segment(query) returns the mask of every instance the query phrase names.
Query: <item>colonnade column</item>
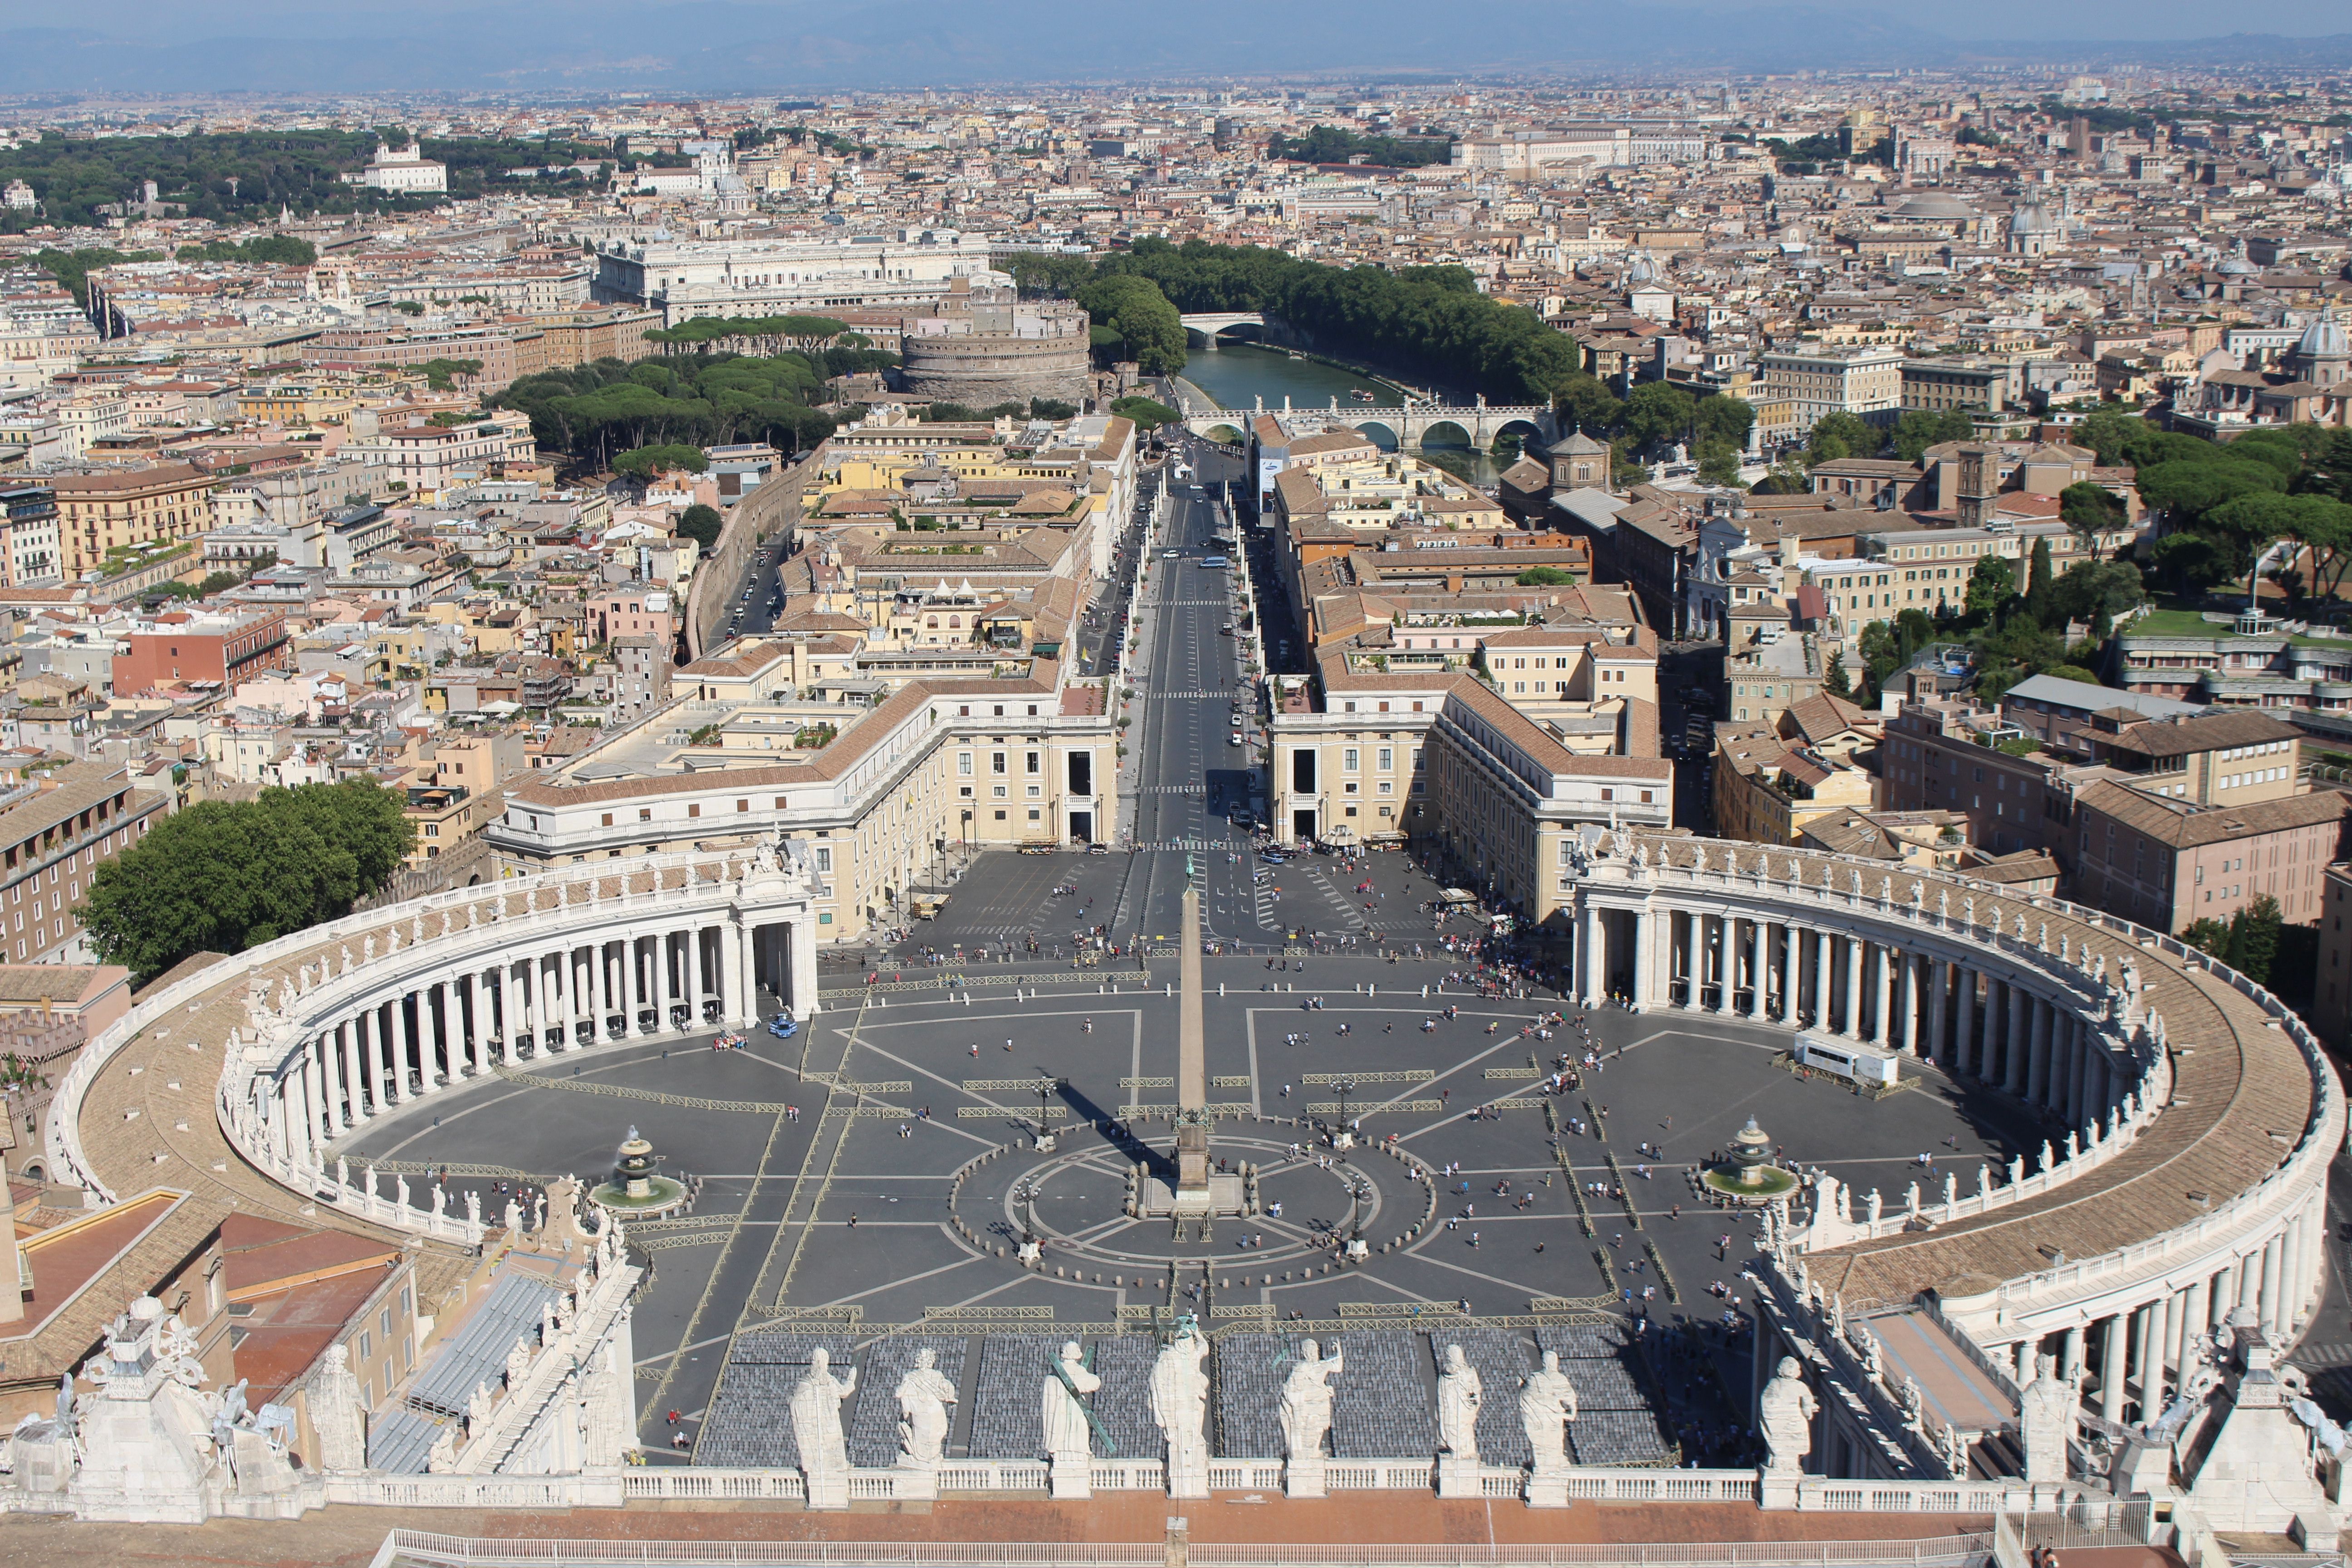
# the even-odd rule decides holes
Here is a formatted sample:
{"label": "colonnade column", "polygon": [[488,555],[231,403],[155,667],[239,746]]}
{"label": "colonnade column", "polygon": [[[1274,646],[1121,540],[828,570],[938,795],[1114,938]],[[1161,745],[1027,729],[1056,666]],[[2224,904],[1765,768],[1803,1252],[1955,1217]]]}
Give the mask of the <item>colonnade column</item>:
{"label": "colonnade column", "polygon": [[395,1101],[404,1103],[411,1098],[408,1083],[410,1049],[412,1040],[406,996],[394,998],[391,1005],[392,1023],[392,1086]]}
{"label": "colonnade column", "polygon": [[1728,1016],[1736,1011],[1739,965],[1741,919],[1735,914],[1719,917],[1720,940],[1718,961],[1717,993],[1715,1010],[1717,1014]]}
{"label": "colonnade column", "polygon": [[482,972],[477,968],[469,970],[466,977],[466,1034],[471,1068],[475,1076],[485,1076],[488,1073],[487,994],[482,983]]}
{"label": "colonnade column", "polygon": [[1892,1048],[1896,1043],[1896,1032],[1894,1026],[1895,967],[1901,956],[1897,950],[1884,942],[1874,944],[1877,956],[1877,969],[1874,1014],[1870,1026],[1871,1033],[1864,1038],[1874,1038],[1880,1045]]}
{"label": "colonnade column", "polygon": [[1978,976],[1975,971],[1964,964],[1956,964],[1954,968],[1959,994],[1955,1054],[1955,1070],[1974,1074],[1977,1069],[1977,1007]]}
{"label": "colonnade column", "polygon": [[1857,1040],[1863,1038],[1862,999],[1863,966],[1863,944],[1858,938],[1848,936],[1846,940],[1843,1027],[1838,1033]]}
{"label": "colonnade column", "polygon": [[2124,1384],[2128,1317],[2119,1313],[2105,1320],[2105,1331],[2103,1338],[2099,1403],[2102,1417],[2110,1422],[2119,1422],[2122,1418],[2125,1394]]}
{"label": "colonnade column", "polygon": [[2139,1308],[2132,1319],[2137,1340],[2135,1352],[2139,1418],[2143,1423],[2152,1421],[2157,1414],[2162,1363],[2158,1349],[2158,1331],[2161,1316],[2161,1305],[2151,1303]]}
{"label": "colonnade column", "polygon": [[1832,1016],[1832,966],[1833,952],[1833,939],[1826,928],[1814,931],[1816,983],[1812,1021],[1813,1029],[1825,1034],[1830,1032]]}
{"label": "colonnade column", "polygon": [[792,1009],[795,1017],[805,1020],[823,1010],[818,973],[816,930],[813,914],[803,913],[803,917],[793,921],[788,928],[791,933]]}
{"label": "colonnade column", "polygon": [[1783,926],[1783,954],[1780,1022],[1793,1028],[1796,1025],[1802,980],[1802,929],[1793,922]]}
{"label": "colonnade column", "polygon": [[2006,987],[2009,1004],[2006,1021],[2003,1084],[2009,1093],[2022,1097],[2029,1040],[2027,1009],[2031,997],[2022,986],[2011,983]]}
{"label": "colonnade column", "polygon": [[1772,962],[1773,927],[1769,921],[1752,921],[1751,993],[1748,1015],[1751,1020],[1761,1021],[1766,1018]]}
{"label": "colonnade column", "polygon": [[1950,1066],[1950,1041],[1947,1021],[1952,965],[1943,959],[1931,956],[1927,960],[1932,975],[1927,988],[1929,1007],[1927,1056],[1948,1071]]}
{"label": "colonnade column", "polygon": [[739,935],[741,984],[738,997],[739,1008],[737,1022],[746,1025],[756,1023],[760,1017],[758,952],[756,927],[747,922],[740,929]]}
{"label": "colonnade column", "polygon": [[[1580,996],[1585,1007],[1597,1007],[1602,1001],[1602,978],[1599,951],[1602,917],[1598,906],[1588,900],[1581,910],[1579,921],[1575,957],[1581,973]],[[698,966],[698,934],[691,944],[696,951]]]}
{"label": "colonnade column", "polygon": [[363,1066],[359,1039],[360,1024],[356,1017],[338,1025],[337,1033],[343,1058],[346,1089],[351,1124],[355,1125],[369,1119],[372,1112],[363,1096],[368,1079]]}
{"label": "colonnade column", "polygon": [[2051,1071],[2051,1039],[2053,1008],[2046,999],[2035,997],[2029,1001],[2028,1048],[2024,1091],[2027,1099],[2036,1104],[2045,1103]]}

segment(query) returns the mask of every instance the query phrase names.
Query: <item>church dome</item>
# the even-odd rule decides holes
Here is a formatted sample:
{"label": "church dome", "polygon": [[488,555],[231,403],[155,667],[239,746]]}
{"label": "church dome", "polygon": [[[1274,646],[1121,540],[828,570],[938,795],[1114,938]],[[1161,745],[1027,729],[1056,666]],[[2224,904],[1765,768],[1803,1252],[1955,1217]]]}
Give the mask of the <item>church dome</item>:
{"label": "church dome", "polygon": [[2028,203],[2015,209],[2011,220],[2010,229],[2012,234],[2020,235],[2050,233],[2056,227],[2046,209],[2036,203]]}
{"label": "church dome", "polygon": [[1913,193],[1892,209],[1892,216],[1908,219],[1932,221],[1964,221],[1973,219],[1979,216],[1967,202],[1948,193],[1933,191]]}
{"label": "church dome", "polygon": [[2352,338],[2338,321],[2324,317],[2313,322],[2304,334],[2298,345],[2298,353],[2306,360],[2336,360],[2352,358]]}

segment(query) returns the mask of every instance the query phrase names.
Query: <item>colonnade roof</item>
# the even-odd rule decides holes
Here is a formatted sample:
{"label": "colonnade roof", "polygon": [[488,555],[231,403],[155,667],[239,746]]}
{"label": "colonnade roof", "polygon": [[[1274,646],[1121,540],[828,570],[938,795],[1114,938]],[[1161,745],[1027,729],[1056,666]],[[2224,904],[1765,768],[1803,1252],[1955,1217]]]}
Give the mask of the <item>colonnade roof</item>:
{"label": "colonnade roof", "polygon": [[[1703,849],[1716,871],[1730,858],[1746,882],[1759,855],[1769,855],[1771,877],[1784,879],[1793,861],[1815,887],[1829,869],[1840,892],[1849,886],[1849,868],[1861,870],[1869,897],[1861,910],[1847,910],[1843,897],[1827,902],[1827,924],[1869,934],[1869,910],[1881,885],[1907,904],[1916,886],[1924,910],[1948,896],[1956,921],[1963,899],[1974,899],[1979,922],[1989,922],[1995,909],[2011,932],[2022,916],[2038,941],[2045,921],[2052,953],[2064,942],[2105,956],[2109,976],[2129,957],[2141,977],[2143,1006],[2162,1016],[2168,1046],[2175,1052],[2173,1100],[2120,1155],[2038,1196],[2007,1206],[1809,1256],[1812,1278],[1850,1304],[1907,1302],[1930,1288],[1947,1300],[1974,1295],[2068,1261],[2079,1262],[2147,1241],[2198,1220],[2276,1170],[2305,1134],[2318,1092],[2311,1063],[2268,1012],[2223,976],[2154,944],[2148,933],[2057,900],[2021,896],[1965,879],[1775,848],[1656,836],[1645,840],[1654,859],[1687,870]],[[1922,1207],[1941,1202],[1940,1173],[1922,1182]],[[1900,1187],[1884,1194],[1891,1210],[1903,1200]],[[1973,1173],[1962,1173],[1961,1192],[1973,1192]],[[1988,954],[1987,967],[1998,974],[2004,966]]]}

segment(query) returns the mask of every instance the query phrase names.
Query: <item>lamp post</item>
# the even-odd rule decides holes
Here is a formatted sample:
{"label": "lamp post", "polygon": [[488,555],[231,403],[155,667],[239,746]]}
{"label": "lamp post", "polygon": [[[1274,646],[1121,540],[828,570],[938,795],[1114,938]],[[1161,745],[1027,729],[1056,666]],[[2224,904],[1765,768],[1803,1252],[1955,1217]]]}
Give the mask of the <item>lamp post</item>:
{"label": "lamp post", "polygon": [[1339,1151],[1347,1150],[1354,1146],[1355,1139],[1349,1114],[1349,1099],[1359,1086],[1351,1077],[1341,1076],[1334,1080],[1332,1086],[1339,1097],[1339,1120],[1331,1140],[1333,1149]]}
{"label": "lamp post", "polygon": [[1040,1100],[1040,1110],[1036,1122],[1035,1147],[1041,1152],[1052,1152],[1056,1146],[1055,1139],[1048,1129],[1046,1113],[1053,1097],[1058,1089],[1061,1080],[1041,1068],[1034,1088]]}

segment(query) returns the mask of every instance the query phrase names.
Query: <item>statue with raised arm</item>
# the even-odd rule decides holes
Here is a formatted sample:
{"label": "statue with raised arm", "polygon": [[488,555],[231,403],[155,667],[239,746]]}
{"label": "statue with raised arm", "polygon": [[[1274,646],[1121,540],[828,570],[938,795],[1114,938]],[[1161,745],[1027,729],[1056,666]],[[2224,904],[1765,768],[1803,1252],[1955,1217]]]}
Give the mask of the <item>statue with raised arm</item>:
{"label": "statue with raised arm", "polygon": [[919,1351],[916,1366],[902,1376],[895,1394],[899,1411],[898,1468],[935,1469],[940,1462],[950,1427],[948,1407],[957,1403],[955,1385],[937,1369],[937,1351],[927,1347]]}
{"label": "statue with raised arm", "polygon": [[1518,1413],[1533,1454],[1533,1469],[1538,1475],[1549,1476],[1568,1468],[1567,1424],[1578,1419],[1578,1402],[1572,1384],[1560,1368],[1558,1352],[1546,1349],[1538,1370],[1522,1382],[1518,1395]]}
{"label": "statue with raised arm", "polygon": [[809,1508],[846,1508],[848,1465],[841,1418],[840,1404],[856,1389],[856,1369],[851,1366],[840,1378],[830,1373],[829,1352],[820,1345],[812,1351],[808,1373],[793,1386],[787,1403]]}

